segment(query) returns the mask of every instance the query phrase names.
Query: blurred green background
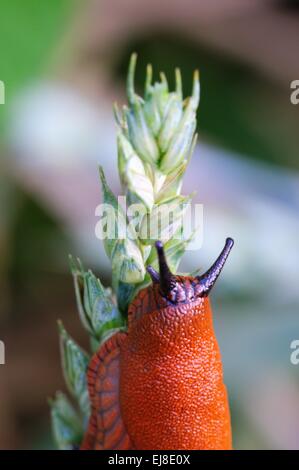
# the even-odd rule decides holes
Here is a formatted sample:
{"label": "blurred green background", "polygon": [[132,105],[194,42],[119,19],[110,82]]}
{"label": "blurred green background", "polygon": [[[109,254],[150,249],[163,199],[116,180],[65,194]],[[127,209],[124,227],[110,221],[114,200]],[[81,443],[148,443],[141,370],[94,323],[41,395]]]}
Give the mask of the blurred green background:
{"label": "blurred green background", "polygon": [[190,93],[193,69],[200,68],[202,93],[198,117],[199,144],[186,177],[185,187],[197,191],[197,201],[204,204],[204,244],[199,253],[186,253],[184,268],[191,271],[202,265],[208,265],[228,234],[237,240],[232,259],[213,295],[215,323],[224,361],[225,377],[230,397],[235,448],[299,448],[299,368],[290,363],[290,342],[299,338],[298,301],[299,107],[290,103],[290,82],[299,78],[297,51],[299,36],[299,11],[295,4],[285,1],[249,1],[223,0],[221,4],[209,1],[176,1],[98,0],[82,2],[67,0],[2,0],[0,20],[0,79],[5,83],[5,105],[0,105],[1,154],[0,165],[0,339],[6,343],[6,364],[0,367],[0,448],[53,448],[47,398],[64,387],[60,367],[56,321],[60,317],[72,335],[83,346],[87,344],[87,338],[78,320],[66,255],[71,251],[98,273],[105,285],[110,281],[109,264],[94,233],[95,220],[94,211],[100,200],[96,163],[101,162],[115,191],[119,189],[116,166],[115,130],[111,103],[125,101],[125,81],[128,59],[132,51],[138,51],[136,86],[142,92],[146,63],[152,62],[156,74],[163,69],[172,85],[174,67],[181,67],[185,94]]}

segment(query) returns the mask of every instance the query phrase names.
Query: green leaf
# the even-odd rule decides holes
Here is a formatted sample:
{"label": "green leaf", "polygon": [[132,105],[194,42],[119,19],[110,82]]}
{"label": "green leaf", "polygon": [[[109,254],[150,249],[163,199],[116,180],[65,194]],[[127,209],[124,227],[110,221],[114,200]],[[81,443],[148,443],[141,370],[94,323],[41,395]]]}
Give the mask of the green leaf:
{"label": "green leaf", "polygon": [[119,240],[116,245],[114,253],[112,259],[112,269],[113,277],[125,283],[136,283],[140,282],[144,279],[145,273],[145,268],[141,251],[135,241],[133,241],[128,238],[124,240]]}
{"label": "green leaf", "polygon": [[54,400],[50,400],[52,429],[54,439],[59,449],[64,450],[69,450],[73,449],[73,446],[79,446],[82,440],[83,434],[83,429],[81,421],[77,413],[66,396],[62,393],[58,392]]}
{"label": "green leaf", "polygon": [[127,315],[127,312],[128,306],[131,301],[133,297],[133,294],[135,290],[135,285],[137,284],[130,284],[119,281],[115,286],[115,289],[117,293],[117,300],[118,306],[123,315]]}
{"label": "green leaf", "polygon": [[122,317],[117,307],[112,300],[111,291],[104,288],[100,282],[90,270],[84,276],[84,303],[87,314],[89,316],[92,327],[92,332],[97,339],[100,341],[104,333],[108,330],[123,326],[124,322]]}
{"label": "green leaf", "polygon": [[124,323],[123,318],[113,300],[111,289],[105,289],[98,278],[93,274],[91,270],[85,271],[81,262],[78,258],[76,263],[71,255],[70,260],[71,270],[73,275],[78,309],[81,321],[86,330],[99,341],[106,330],[122,327]]}
{"label": "green leaf", "polygon": [[60,345],[62,362],[62,366],[66,383],[73,396],[78,400],[80,408],[84,416],[89,416],[90,410],[90,405],[87,387],[86,374],[90,358],[87,353],[83,351],[69,335],[64,328],[62,322],[58,322],[60,337]]}
{"label": "green leaf", "polygon": [[69,256],[69,260],[71,271],[73,276],[75,292],[76,301],[80,319],[84,327],[89,333],[93,332],[90,318],[87,314],[86,310],[84,306],[84,277],[85,273],[80,259],[75,260],[70,254]]}

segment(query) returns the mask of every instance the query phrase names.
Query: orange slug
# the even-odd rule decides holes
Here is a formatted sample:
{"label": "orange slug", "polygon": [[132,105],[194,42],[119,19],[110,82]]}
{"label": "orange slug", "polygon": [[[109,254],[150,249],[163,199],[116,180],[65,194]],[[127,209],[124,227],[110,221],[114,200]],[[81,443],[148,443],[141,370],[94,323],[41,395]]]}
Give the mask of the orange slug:
{"label": "orange slug", "polygon": [[107,340],[91,360],[87,375],[92,410],[88,428],[80,449],[119,449],[191,450],[232,449],[230,415],[226,388],[223,382],[222,361],[212,322],[212,313],[208,296],[222,269],[234,242],[228,237],[221,253],[215,262],[205,274],[196,277],[175,275],[170,272],[165,257],[162,242],[156,242],[159,264],[159,273],[149,266],[148,271],[152,279],[152,285],[140,291],[129,307],[127,332],[118,332]]}

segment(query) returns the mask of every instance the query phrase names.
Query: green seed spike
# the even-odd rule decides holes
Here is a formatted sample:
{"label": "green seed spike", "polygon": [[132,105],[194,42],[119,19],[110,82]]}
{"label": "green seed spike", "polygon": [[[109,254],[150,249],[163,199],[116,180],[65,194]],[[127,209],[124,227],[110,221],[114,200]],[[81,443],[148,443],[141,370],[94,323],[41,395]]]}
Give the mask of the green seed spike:
{"label": "green seed spike", "polygon": [[135,103],[135,95],[134,84],[135,72],[137,59],[137,55],[138,54],[134,53],[131,56],[129,66],[127,80],[127,90],[128,100],[131,106]]}
{"label": "green seed spike", "polygon": [[195,70],[193,76],[193,80],[192,97],[194,104],[194,109],[197,109],[199,103],[200,95],[200,84],[199,77],[200,79],[199,70]]}
{"label": "green seed spike", "polygon": [[148,64],[146,70],[145,90],[145,98],[146,100],[149,96],[151,90],[153,73],[152,65],[150,64]]}
{"label": "green seed spike", "polygon": [[175,76],[176,92],[178,96],[179,100],[182,100],[183,98],[182,81],[181,72],[179,68],[176,68],[175,71]]}

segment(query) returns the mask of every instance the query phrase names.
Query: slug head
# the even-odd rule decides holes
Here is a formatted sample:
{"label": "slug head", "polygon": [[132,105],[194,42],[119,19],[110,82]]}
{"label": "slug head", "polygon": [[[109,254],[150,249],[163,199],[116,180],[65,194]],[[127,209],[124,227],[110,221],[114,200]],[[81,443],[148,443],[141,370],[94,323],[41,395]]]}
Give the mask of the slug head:
{"label": "slug head", "polygon": [[200,298],[207,297],[220,274],[233,245],[234,241],[230,238],[227,238],[223,249],[218,257],[211,267],[203,274],[195,277],[187,276],[180,276],[172,274],[167,264],[162,242],[158,241],[155,244],[157,252],[159,264],[159,273],[150,266],[147,267],[147,270],[150,275],[153,282],[153,289],[158,292],[164,302],[165,306],[182,304],[192,302]]}

